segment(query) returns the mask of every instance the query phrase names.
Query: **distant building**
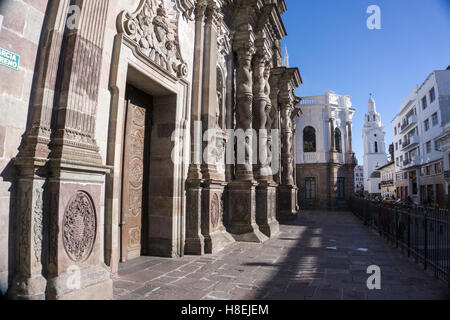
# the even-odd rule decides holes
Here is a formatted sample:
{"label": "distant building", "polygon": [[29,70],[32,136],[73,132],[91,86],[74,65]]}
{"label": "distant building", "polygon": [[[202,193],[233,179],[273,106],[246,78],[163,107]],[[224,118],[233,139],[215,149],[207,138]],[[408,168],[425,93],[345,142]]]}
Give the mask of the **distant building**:
{"label": "distant building", "polygon": [[365,180],[364,185],[365,192],[372,196],[381,194],[381,179],[380,172],[376,170],[387,163],[387,158],[384,137],[385,137],[384,126],[381,120],[381,115],[376,110],[376,103],[371,95],[368,105],[368,112],[365,116],[365,123],[363,129],[364,157],[364,176]]}
{"label": "distant building", "polygon": [[302,112],[302,116],[296,119],[296,147],[297,181],[299,188],[299,201],[302,208],[315,207],[326,207],[333,209],[352,196],[354,191],[354,168],[356,164],[352,144],[352,120],[355,112],[349,96],[344,96],[328,91],[323,96],[303,97],[298,107]]}
{"label": "distant building", "polygon": [[444,163],[448,160],[443,158],[443,153],[448,155],[448,144],[447,140],[450,118],[450,70],[433,71],[420,87],[416,86],[400,106],[399,112],[392,122],[394,133],[397,196],[404,198],[410,197],[415,203],[422,204],[430,202],[438,203],[441,207],[446,206],[448,191],[447,183],[444,178]]}
{"label": "distant building", "polygon": [[381,195],[384,197],[389,197],[396,196],[395,179],[395,170],[394,151],[394,146],[392,143],[389,147],[390,157],[388,163],[378,169],[380,173],[381,179],[381,184],[380,182],[381,190]]}
{"label": "distant building", "polygon": [[364,167],[362,166],[356,166],[354,170],[354,192],[357,193],[363,191],[364,191]]}

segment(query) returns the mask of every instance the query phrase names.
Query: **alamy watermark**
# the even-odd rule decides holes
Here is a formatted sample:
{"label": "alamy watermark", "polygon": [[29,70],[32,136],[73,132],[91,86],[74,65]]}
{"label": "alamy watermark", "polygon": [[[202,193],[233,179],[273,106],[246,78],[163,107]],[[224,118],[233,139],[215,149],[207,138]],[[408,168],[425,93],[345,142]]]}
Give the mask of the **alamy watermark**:
{"label": "alamy watermark", "polygon": [[381,10],[379,6],[377,5],[370,5],[367,9],[367,14],[371,15],[367,18],[366,24],[368,29],[371,30],[380,30],[381,28]]}
{"label": "alamy watermark", "polygon": [[367,288],[370,290],[381,290],[381,269],[378,265],[373,265],[368,267],[367,272],[370,276],[367,281]]}

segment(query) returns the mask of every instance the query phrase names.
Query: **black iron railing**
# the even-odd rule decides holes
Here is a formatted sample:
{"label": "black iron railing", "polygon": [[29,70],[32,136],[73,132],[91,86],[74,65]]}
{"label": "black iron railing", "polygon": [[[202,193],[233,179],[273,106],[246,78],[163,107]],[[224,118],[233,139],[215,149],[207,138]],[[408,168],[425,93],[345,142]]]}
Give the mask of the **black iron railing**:
{"label": "black iron railing", "polygon": [[410,258],[423,265],[424,269],[431,269],[434,273],[435,277],[446,281],[450,288],[450,277],[449,273],[450,263],[450,216],[448,210],[436,208],[410,207],[400,207],[395,205],[383,204],[362,199],[353,198],[349,203],[349,209],[367,225],[379,232],[380,235],[389,241]]}

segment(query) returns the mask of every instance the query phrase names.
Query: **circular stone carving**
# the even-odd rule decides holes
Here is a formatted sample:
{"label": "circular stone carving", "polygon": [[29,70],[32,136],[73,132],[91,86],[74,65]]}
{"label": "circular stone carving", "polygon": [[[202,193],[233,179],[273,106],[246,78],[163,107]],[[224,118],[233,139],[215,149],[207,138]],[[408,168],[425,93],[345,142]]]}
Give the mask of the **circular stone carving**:
{"label": "circular stone carving", "polygon": [[84,192],[78,191],[76,195],[73,196],[66,208],[63,219],[63,231],[62,229],[63,245],[65,250],[70,259],[75,262],[82,262],[88,259],[91,254],[94,245],[96,234],[96,224],[97,224],[95,211],[93,203],[89,195]]}
{"label": "circular stone carving", "polygon": [[133,161],[132,159],[130,166],[131,166],[131,170],[129,176],[129,180],[130,182],[133,187],[139,187],[142,185],[143,179],[143,170],[142,161],[139,159],[134,159]]}

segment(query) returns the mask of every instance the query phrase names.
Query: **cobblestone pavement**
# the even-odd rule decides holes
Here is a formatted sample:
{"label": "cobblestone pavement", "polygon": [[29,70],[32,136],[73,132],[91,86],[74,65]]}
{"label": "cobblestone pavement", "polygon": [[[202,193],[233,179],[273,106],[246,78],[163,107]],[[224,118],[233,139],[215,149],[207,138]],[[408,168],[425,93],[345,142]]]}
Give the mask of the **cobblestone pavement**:
{"label": "cobblestone pavement", "polygon": [[[270,300],[337,299],[450,299],[450,292],[445,283],[424,272],[420,266],[410,262],[395,249],[391,248],[384,240],[364,226],[350,213],[318,212],[302,212],[298,220],[292,225],[282,225],[280,235],[262,244],[234,243],[218,254],[201,257],[188,256],[176,259],[168,259],[153,257],[142,257],[121,265],[118,277],[114,280],[114,291],[115,299],[122,300],[147,299],[151,300],[166,299],[175,300],[224,299]],[[369,265],[378,265],[381,269],[381,290],[372,291],[367,289],[366,282],[369,276],[366,272]]]}

